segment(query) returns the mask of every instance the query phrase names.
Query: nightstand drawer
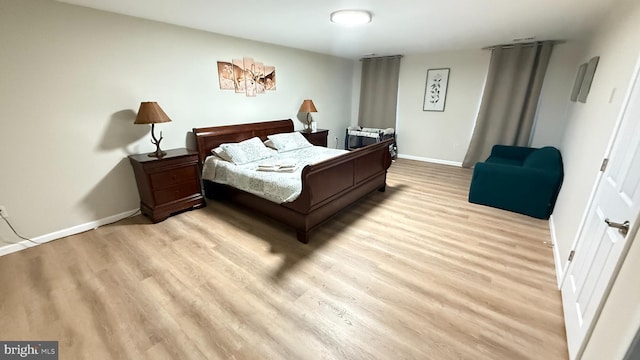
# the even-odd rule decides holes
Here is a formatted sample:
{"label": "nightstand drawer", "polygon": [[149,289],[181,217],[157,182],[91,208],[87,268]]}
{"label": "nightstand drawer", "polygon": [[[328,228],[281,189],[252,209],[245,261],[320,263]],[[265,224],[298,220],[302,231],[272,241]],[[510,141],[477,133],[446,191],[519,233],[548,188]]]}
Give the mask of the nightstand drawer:
{"label": "nightstand drawer", "polygon": [[150,174],[151,185],[153,189],[158,189],[183,183],[191,181],[197,176],[197,168],[194,166],[188,166],[174,169],[167,171],[155,173]]}
{"label": "nightstand drawer", "polygon": [[200,185],[192,180],[190,183],[185,183],[178,185],[154,191],[153,193],[156,201],[156,205],[159,205],[184,198],[192,195],[200,193]]}

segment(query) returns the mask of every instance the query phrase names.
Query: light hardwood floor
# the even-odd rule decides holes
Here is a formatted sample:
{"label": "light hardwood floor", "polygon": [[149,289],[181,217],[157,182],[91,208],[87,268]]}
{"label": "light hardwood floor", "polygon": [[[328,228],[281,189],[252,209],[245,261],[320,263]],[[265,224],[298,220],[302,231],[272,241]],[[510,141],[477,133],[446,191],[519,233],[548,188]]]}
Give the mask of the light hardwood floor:
{"label": "light hardwood floor", "polygon": [[94,230],[0,257],[0,340],[58,340],[62,359],[567,359],[560,294],[555,285],[552,249],[544,243],[549,241],[548,222],[466,202],[471,170],[399,159],[389,169],[387,192],[371,194],[312,233],[308,246],[297,242],[293,230],[228,204],[210,201],[205,209],[182,213],[155,225],[140,215]]}

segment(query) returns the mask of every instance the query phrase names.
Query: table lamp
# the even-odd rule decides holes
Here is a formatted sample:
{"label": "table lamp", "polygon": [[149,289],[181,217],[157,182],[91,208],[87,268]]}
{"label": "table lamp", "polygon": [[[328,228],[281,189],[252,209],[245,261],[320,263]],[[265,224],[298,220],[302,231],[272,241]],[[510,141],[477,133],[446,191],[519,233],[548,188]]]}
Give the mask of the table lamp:
{"label": "table lamp", "polygon": [[167,153],[160,149],[160,143],[162,139],[162,130],[160,133],[160,139],[156,138],[154,131],[154,127],[155,123],[171,122],[171,120],[156,102],[141,102],[139,110],[135,120],[133,124],[151,124],[152,144],[156,145],[156,152],[151,153],[147,156],[161,158]]}
{"label": "table lamp", "polygon": [[307,124],[307,129],[311,130],[311,124],[312,120],[310,117],[310,113],[313,112],[317,112],[317,110],[312,100],[308,99],[307,99],[305,100],[304,100],[299,110],[299,112],[306,112],[307,114],[306,120]]}

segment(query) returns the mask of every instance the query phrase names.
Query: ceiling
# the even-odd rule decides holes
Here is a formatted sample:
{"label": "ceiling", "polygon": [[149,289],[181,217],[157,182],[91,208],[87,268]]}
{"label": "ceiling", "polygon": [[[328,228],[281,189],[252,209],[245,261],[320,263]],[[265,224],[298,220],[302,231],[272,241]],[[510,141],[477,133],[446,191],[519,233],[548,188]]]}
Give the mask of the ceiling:
{"label": "ceiling", "polygon": [[[513,39],[535,36],[536,40],[560,40],[573,39],[599,21],[616,0],[324,0],[244,0],[240,1],[192,0],[57,0],[62,2],[238,37],[354,59],[372,55],[414,54],[461,49],[479,48],[497,44],[513,43]],[[341,9],[365,9],[373,14],[373,22],[357,27],[346,27],[329,22],[329,13]]]}

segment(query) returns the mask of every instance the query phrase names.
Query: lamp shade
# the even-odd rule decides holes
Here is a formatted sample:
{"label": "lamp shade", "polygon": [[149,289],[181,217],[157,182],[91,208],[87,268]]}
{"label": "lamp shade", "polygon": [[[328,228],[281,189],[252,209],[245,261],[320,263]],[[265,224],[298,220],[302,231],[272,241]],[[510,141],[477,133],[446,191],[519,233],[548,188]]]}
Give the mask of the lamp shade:
{"label": "lamp shade", "polygon": [[307,99],[305,100],[304,100],[299,110],[299,112],[307,112],[305,113],[313,112],[317,112],[317,110],[312,100],[308,99]]}
{"label": "lamp shade", "polygon": [[170,122],[171,120],[167,115],[157,103],[158,102],[142,102],[135,120],[133,124],[152,124],[157,123]]}

